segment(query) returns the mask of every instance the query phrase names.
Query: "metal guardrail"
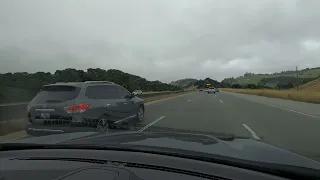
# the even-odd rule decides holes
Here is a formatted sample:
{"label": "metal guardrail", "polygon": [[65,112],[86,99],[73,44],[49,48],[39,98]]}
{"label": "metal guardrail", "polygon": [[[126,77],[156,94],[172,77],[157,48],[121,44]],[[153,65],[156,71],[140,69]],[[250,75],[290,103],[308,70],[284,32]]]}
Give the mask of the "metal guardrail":
{"label": "metal guardrail", "polygon": [[[1,105],[0,103],[0,122],[3,121],[18,120],[16,119],[26,118],[26,114],[27,104],[29,103],[14,103],[10,104],[5,104]],[[165,92],[161,93],[161,92],[146,94],[138,95],[138,97],[142,98],[146,98],[164,95],[168,95],[182,92],[184,91],[174,91],[172,92]]]}

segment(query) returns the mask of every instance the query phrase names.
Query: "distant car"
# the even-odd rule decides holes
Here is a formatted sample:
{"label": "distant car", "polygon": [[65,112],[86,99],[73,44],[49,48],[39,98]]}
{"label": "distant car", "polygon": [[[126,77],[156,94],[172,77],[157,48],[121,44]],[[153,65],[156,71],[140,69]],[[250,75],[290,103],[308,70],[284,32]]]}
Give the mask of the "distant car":
{"label": "distant car", "polygon": [[203,92],[203,89],[200,89],[199,92]]}
{"label": "distant car", "polygon": [[136,90],[132,92],[132,94],[137,95],[141,95],[142,93],[142,91],[140,90]]}
{"label": "distant car", "polygon": [[214,93],[215,95],[216,89],[213,87],[209,87],[207,91],[209,93],[207,94]]}
{"label": "distant car", "polygon": [[106,81],[94,81],[92,82],[74,82],[50,84],[42,87],[40,91],[32,100],[29,104],[27,109],[28,121],[26,132],[28,134],[37,136],[40,135],[86,131],[105,131],[109,128],[123,127],[125,128],[136,122],[141,122],[144,118],[144,101],[130,92],[122,86]]}
{"label": "distant car", "polygon": [[219,89],[218,88],[214,89],[217,91],[215,92],[219,92]]}

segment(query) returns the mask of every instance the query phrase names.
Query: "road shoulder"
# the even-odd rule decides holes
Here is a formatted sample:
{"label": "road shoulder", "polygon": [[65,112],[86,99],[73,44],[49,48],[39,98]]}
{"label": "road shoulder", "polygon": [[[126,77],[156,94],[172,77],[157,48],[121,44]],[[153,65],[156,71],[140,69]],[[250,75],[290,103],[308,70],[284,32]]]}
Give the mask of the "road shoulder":
{"label": "road shoulder", "polygon": [[316,118],[320,119],[320,113],[319,108],[320,110],[320,104],[307,103],[289,100],[280,99],[267,97],[252,95],[237,93],[223,91],[222,93],[231,95],[248,100],[253,102],[262,104],[270,106],[272,106],[275,108],[279,108],[285,110],[293,112],[291,113],[296,113],[310,115],[315,117]]}

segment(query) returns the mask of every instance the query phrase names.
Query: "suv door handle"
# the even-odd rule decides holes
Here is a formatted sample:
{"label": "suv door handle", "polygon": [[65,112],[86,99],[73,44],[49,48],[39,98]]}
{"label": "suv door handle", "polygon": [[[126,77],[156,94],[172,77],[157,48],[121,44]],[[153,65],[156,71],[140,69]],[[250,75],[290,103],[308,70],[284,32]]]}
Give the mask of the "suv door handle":
{"label": "suv door handle", "polygon": [[124,105],[127,105],[129,103],[124,103]]}

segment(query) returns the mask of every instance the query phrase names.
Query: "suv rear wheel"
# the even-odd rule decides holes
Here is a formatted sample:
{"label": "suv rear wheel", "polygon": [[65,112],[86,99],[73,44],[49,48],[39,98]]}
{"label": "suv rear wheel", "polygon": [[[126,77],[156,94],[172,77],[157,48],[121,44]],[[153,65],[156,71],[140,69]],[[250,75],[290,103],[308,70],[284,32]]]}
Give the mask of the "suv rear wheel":
{"label": "suv rear wheel", "polygon": [[141,106],[139,106],[138,110],[136,115],[139,122],[142,122],[144,118],[144,108]]}

